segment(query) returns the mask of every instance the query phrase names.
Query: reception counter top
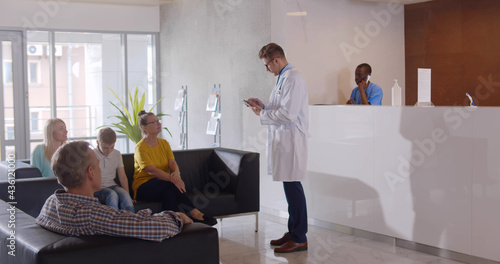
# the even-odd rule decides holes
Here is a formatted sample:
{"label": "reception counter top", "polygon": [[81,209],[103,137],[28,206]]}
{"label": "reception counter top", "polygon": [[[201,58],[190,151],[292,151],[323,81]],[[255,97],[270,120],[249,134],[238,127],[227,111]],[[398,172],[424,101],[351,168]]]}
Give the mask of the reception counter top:
{"label": "reception counter top", "polygon": [[[461,107],[431,107],[427,108],[371,106],[310,106],[310,133],[308,165],[308,178],[304,183],[310,218],[364,230],[478,257],[500,261],[500,227],[500,108],[490,107],[481,108]],[[286,202],[280,192],[281,185],[271,183],[266,173],[261,171],[262,206],[281,211],[286,211]],[[261,166],[266,167],[264,151]]]}

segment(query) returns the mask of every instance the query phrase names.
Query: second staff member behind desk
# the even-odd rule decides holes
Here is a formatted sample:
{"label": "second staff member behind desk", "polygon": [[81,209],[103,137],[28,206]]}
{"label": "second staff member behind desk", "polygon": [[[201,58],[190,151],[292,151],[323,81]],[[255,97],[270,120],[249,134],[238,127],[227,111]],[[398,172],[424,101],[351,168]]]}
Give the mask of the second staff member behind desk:
{"label": "second staff member behind desk", "polygon": [[345,104],[353,104],[376,105],[382,105],[383,92],[380,86],[371,82],[372,81],[367,80],[369,75],[371,75],[372,71],[371,66],[366,63],[358,65],[355,71],[355,81],[358,87],[354,88],[349,99]]}

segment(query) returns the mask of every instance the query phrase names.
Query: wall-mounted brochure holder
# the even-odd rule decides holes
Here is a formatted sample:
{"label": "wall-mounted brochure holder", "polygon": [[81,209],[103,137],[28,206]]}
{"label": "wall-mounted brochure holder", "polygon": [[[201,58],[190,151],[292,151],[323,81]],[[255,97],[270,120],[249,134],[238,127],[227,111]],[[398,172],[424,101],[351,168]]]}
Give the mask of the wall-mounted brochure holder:
{"label": "wall-mounted brochure holder", "polygon": [[220,147],[221,145],[221,88],[221,84],[217,87],[214,83],[214,87],[212,89],[207,101],[206,111],[213,112],[208,122],[207,126],[206,135],[213,135],[214,137],[213,141],[210,146],[213,147]]}
{"label": "wall-mounted brochure holder", "polygon": [[218,120],[216,118],[212,117],[211,117],[207,125],[207,127],[206,134],[211,135],[215,135],[217,134]]}
{"label": "wall-mounted brochure holder", "polygon": [[215,111],[217,110],[218,94],[214,93],[211,93],[207,101],[206,111]]}
{"label": "wall-mounted brochure holder", "polygon": [[179,147],[184,150],[188,148],[188,131],[187,104],[187,84],[186,86],[182,86],[182,88],[178,91],[174,106],[174,111],[179,111],[178,122],[181,128],[180,139]]}

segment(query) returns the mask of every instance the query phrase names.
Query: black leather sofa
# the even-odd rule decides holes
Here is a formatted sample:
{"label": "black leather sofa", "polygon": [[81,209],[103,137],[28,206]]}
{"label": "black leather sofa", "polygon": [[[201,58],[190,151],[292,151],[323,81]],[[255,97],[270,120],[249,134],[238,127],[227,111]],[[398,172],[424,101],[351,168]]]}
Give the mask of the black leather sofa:
{"label": "black leather sofa", "polygon": [[[70,238],[53,233],[36,225],[34,221],[45,201],[56,189],[62,188],[55,178],[42,178],[37,168],[28,168],[22,164],[23,178],[15,179],[15,199],[9,199],[8,187],[10,182],[0,178],[0,222],[0,263],[116,263],[120,260],[129,263],[143,262],[150,263],[218,263],[218,249],[217,230],[202,224],[192,224],[176,237],[157,243],[133,239],[105,237],[103,236]],[[174,151],[188,194],[199,209],[206,213],[219,218],[250,213],[257,215],[259,208],[259,154],[255,153],[221,148]],[[10,216],[7,211],[8,205],[3,201],[15,201],[18,209],[16,213],[16,255],[27,257],[10,258],[7,246],[9,234],[8,220]],[[133,177],[133,154],[123,154],[125,171],[131,185]],[[155,212],[161,211],[161,203],[138,202],[135,206],[136,210],[150,208]],[[175,241],[184,241],[183,246],[177,246],[169,245]],[[31,169],[34,178],[28,177]]]}
{"label": "black leather sofa", "polygon": [[[207,149],[178,150],[173,153],[180,169],[182,178],[185,183],[187,192],[196,207],[206,214],[219,218],[250,213],[257,215],[260,207],[259,192],[259,153],[222,148],[211,148]],[[40,184],[51,184],[44,181],[38,169],[27,164],[29,159],[15,162],[15,170],[16,180],[32,180],[37,183],[32,187],[27,186],[32,192],[43,192],[43,201],[29,201],[34,203],[42,202],[55,190],[44,187]],[[133,180],[134,168],[134,159],[133,154],[122,154],[125,172],[127,176],[132,196],[133,197],[131,185]],[[138,202],[135,206],[136,211],[149,208],[154,212],[160,212],[162,208],[159,202]],[[8,166],[7,161],[0,161],[0,183],[7,180]],[[8,193],[0,191],[0,200],[6,198]],[[31,210],[35,207],[25,208],[20,203],[18,207],[24,210]],[[23,197],[23,199],[30,199],[30,197]]]}
{"label": "black leather sofa", "polygon": [[[130,238],[122,238],[106,236],[90,236],[70,237],[51,232],[36,224],[34,217],[18,209],[11,210],[11,205],[0,199],[0,263],[19,264],[64,264],[68,263],[79,264],[139,263],[144,264],[149,263],[153,264],[162,263],[206,263],[219,264],[218,232],[215,228],[199,223],[185,225],[181,233],[160,243]],[[16,195],[26,195],[25,182],[18,182],[15,186],[21,186],[22,192]],[[56,183],[53,179],[45,179],[47,184]],[[32,211],[39,211],[41,208],[32,208]],[[37,196],[36,192],[31,196]]]}

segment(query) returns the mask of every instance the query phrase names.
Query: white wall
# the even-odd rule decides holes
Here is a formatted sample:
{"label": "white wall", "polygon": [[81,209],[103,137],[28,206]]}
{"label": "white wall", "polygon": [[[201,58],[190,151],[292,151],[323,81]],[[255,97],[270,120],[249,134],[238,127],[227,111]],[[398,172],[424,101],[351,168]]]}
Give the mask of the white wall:
{"label": "white wall", "polygon": [[46,29],[97,30],[109,31],[150,32],[159,32],[159,6],[132,6],[99,4],[73,3],[68,0],[56,0],[46,1],[42,0],[38,1],[2,0],[0,3],[0,27],[5,28],[25,28],[29,30]]}
{"label": "white wall", "polygon": [[[188,86],[188,148],[208,148],[213,140],[213,136],[206,135],[207,122],[211,116],[210,112],[205,111],[208,97],[214,84],[221,84],[222,108],[222,146],[241,149],[242,143],[242,122],[242,99],[252,96],[267,97],[270,91],[269,86],[274,79],[266,74],[265,69],[258,57],[258,53],[261,47],[269,42],[271,38],[270,27],[270,0],[241,1],[227,0],[193,0],[175,2],[161,6],[161,32],[160,30],[162,96],[166,97],[162,102],[162,112],[173,115],[162,119],[175,137],[165,136],[171,143],[172,148],[179,148],[179,134],[180,128],[177,122],[178,112],[173,111],[174,103],[177,92],[184,85]],[[256,122],[252,126],[260,126]]]}
{"label": "white wall", "polygon": [[[382,87],[384,94],[383,105],[391,105],[391,89],[394,83],[393,79],[398,79],[399,84],[405,84],[404,21],[404,6],[400,4],[384,3],[374,3],[355,0],[296,0],[292,1],[272,1],[272,40],[283,45],[286,51],[290,62],[304,74],[308,87],[310,104],[343,104],[349,99],[351,91],[356,85],[354,81],[354,71],[357,65],[365,62],[371,65],[373,70],[372,81]],[[296,16],[286,15],[291,12],[307,12],[307,16]]]}

